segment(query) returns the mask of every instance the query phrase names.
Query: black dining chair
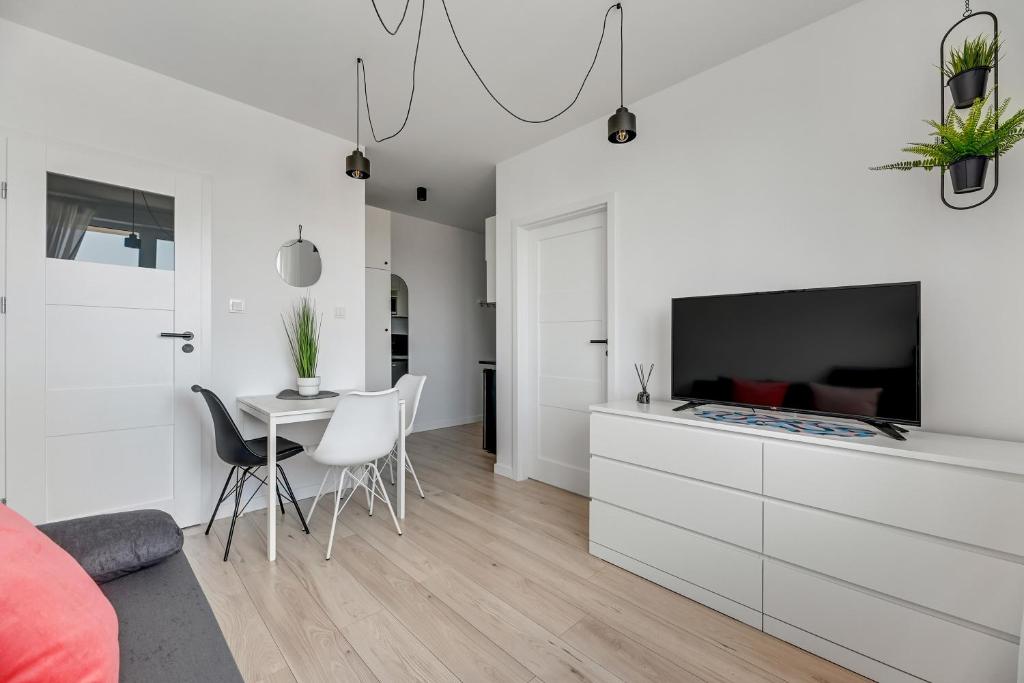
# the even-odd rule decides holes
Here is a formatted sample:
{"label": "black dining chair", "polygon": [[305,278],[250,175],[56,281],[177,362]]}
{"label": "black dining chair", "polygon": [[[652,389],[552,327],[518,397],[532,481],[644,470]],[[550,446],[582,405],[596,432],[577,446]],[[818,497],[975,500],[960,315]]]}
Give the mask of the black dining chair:
{"label": "black dining chair", "polygon": [[[231,467],[205,532],[208,535],[220,506],[230,496],[234,495],[234,508],[223,559],[227,562],[236,520],[267,480],[257,474],[259,469],[266,466],[267,437],[246,440],[242,437],[234,421],[216,394],[198,385],[192,385],[192,391],[201,394],[209,407],[214,427],[217,456]],[[278,501],[283,515],[286,508],[281,494],[282,488],[293,505],[306,534],[310,532],[292,488],[280,463],[302,452],[305,448],[298,443],[279,436],[276,440],[278,487]],[[241,502],[244,485],[250,477],[260,482],[243,506]],[[228,490],[234,476],[234,486]]]}

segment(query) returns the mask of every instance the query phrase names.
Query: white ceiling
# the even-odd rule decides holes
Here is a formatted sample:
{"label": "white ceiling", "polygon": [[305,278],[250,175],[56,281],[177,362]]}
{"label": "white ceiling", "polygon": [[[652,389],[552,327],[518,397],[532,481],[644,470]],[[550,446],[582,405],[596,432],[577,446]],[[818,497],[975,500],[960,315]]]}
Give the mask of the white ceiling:
{"label": "white ceiling", "polygon": [[[355,138],[354,63],[358,55],[367,60],[368,84],[379,137],[392,132],[402,121],[409,92],[412,56],[422,0],[410,0],[409,15],[396,38],[385,34],[367,0],[0,0],[0,16],[348,139]],[[379,145],[363,130],[373,168],[366,195],[369,204],[474,230],[482,230],[482,219],[494,212],[495,163],[610,113],[618,104],[618,25],[613,13],[605,46],[582,98],[568,114],[548,125],[527,125],[510,118],[489,99],[464,62],[452,38],[439,0],[427,0],[415,98],[409,124],[402,136]],[[571,99],[592,57],[608,0],[446,0],[467,52],[498,96],[518,112],[537,119],[559,110]],[[851,0],[625,0],[626,104],[636,100],[858,2]],[[400,18],[405,0],[376,0],[390,27]],[[416,185],[430,188],[428,203],[415,202]],[[643,116],[637,123],[643,136]]]}

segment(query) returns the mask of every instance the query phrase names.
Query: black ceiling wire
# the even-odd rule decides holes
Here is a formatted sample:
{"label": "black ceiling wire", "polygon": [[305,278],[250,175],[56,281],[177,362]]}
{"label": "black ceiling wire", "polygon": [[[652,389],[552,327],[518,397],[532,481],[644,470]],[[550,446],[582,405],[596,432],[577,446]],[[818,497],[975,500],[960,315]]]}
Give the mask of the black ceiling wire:
{"label": "black ceiling wire", "polygon": [[532,124],[540,124],[549,122],[564,114],[577,103],[596,64],[605,36],[609,16],[614,8],[619,10],[621,23],[622,8],[621,3],[616,3],[608,7],[605,13],[599,38],[592,61],[574,97],[563,109],[552,115],[541,119],[531,119],[517,114],[498,99],[471,61],[459,38],[445,0],[440,0],[454,39],[467,64],[492,100],[511,116],[522,122]]}
{"label": "black ceiling wire", "polygon": [[393,30],[389,29],[382,17],[376,2],[376,0],[371,0],[372,5],[378,19],[383,28],[388,34],[393,36],[397,34],[405,20],[410,4],[410,0],[406,0],[402,15],[398,23]]}
{"label": "black ceiling wire", "polygon": [[365,60],[360,59],[357,63],[358,68],[362,70],[363,91],[368,120],[374,140],[379,143],[392,139],[401,133],[408,123],[410,116],[416,88],[416,75],[421,42],[426,0],[422,0],[421,11],[413,60],[411,86],[407,108],[402,125],[393,133],[381,138],[377,137],[372,117],[370,101],[368,92]]}
{"label": "black ceiling wire", "polygon": [[[602,27],[593,58],[574,97],[563,109],[548,117],[537,119],[533,119],[517,114],[501,101],[487,84],[467,53],[459,37],[445,0],[440,0],[453,37],[465,61],[485,91],[496,104],[512,117],[524,123],[533,124],[547,123],[565,114],[577,103],[596,64],[606,35],[608,19],[613,10],[618,10],[620,19],[620,104],[624,102],[622,65],[623,57],[623,9],[621,3],[615,3],[608,7],[603,18]],[[410,94],[406,112],[401,126],[393,133],[384,137],[378,138],[373,122],[368,91],[365,60],[361,60],[356,64],[362,73],[364,98],[366,102],[367,116],[374,140],[379,143],[392,139],[404,130],[409,121],[416,88],[416,74],[424,20],[426,0],[421,0],[421,11],[413,60]],[[375,0],[370,0],[383,28],[388,34],[393,36],[397,34],[407,15],[410,0],[406,0],[402,16],[394,30],[388,28],[381,16]]]}

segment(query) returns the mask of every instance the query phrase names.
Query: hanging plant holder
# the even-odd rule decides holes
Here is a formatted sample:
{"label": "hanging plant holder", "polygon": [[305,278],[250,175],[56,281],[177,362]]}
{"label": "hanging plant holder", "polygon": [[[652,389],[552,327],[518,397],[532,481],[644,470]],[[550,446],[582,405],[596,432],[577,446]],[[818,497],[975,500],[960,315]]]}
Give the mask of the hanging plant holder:
{"label": "hanging plant holder", "polygon": [[948,79],[947,84],[956,109],[965,109],[970,107],[977,98],[983,97],[987,91],[989,75],[993,67],[977,67],[963,71]]}
{"label": "hanging plant holder", "polygon": [[950,164],[949,171],[954,194],[964,194],[976,192],[984,189],[990,158],[982,156],[969,156]]}
{"label": "hanging plant holder", "polygon": [[[992,157],[966,157],[951,164],[948,169],[943,168],[940,177],[940,195],[944,205],[955,210],[969,210],[983,205],[995,195],[999,188],[1000,156],[998,152]],[[987,90],[990,71],[993,79],[993,100],[995,108],[999,107],[999,51],[996,47],[992,67],[980,67],[969,69],[955,75],[947,80],[945,72],[940,69],[940,121],[945,120],[948,108],[946,96],[948,86],[955,108],[971,107],[976,99],[985,97]],[[940,44],[940,65],[947,64],[947,41],[956,29],[973,20],[987,18],[991,20],[993,45],[998,45],[999,35],[998,17],[993,13],[988,11],[973,13],[968,4],[962,19],[954,24],[944,35]],[[990,160],[993,167],[994,183],[992,189],[984,199],[967,206],[953,205],[947,198],[947,169],[954,194],[967,194],[984,190]]]}

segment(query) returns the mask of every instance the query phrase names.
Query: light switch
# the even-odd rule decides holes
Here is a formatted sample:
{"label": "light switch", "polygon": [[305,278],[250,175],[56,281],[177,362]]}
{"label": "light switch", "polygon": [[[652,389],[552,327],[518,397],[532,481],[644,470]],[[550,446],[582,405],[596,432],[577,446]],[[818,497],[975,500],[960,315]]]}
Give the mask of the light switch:
{"label": "light switch", "polygon": [[342,319],[346,317],[346,307],[335,307],[335,318]]}
{"label": "light switch", "polygon": [[245,299],[229,299],[229,313],[244,313],[246,309]]}

